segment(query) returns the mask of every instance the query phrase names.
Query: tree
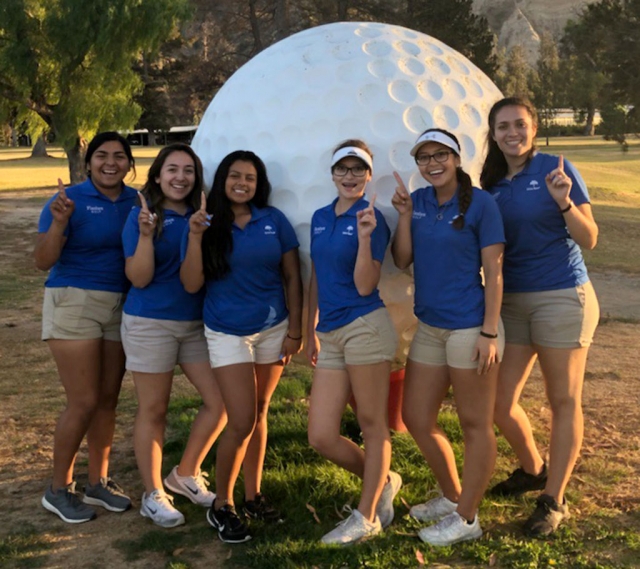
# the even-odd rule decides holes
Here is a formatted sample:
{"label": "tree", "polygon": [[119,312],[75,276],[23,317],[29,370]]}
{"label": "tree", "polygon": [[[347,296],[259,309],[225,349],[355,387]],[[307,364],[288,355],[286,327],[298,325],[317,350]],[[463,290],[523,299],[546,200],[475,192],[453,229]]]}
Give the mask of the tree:
{"label": "tree", "polygon": [[551,35],[546,33],[541,36],[539,55],[537,66],[536,80],[533,85],[534,101],[538,111],[542,131],[546,133],[546,145],[549,146],[549,128],[553,120],[562,92],[563,79],[560,74],[560,60],[556,43]]}
{"label": "tree", "polygon": [[507,56],[503,69],[496,74],[496,81],[497,85],[506,96],[516,96],[528,99],[533,99],[532,85],[537,79],[536,71],[531,67],[527,61],[523,47],[516,44],[510,51]]}
{"label": "tree", "polygon": [[132,128],[141,113],[141,108],[133,102],[133,96],[141,90],[142,82],[131,66],[143,53],[155,50],[175,29],[176,22],[187,15],[187,0],[93,0],[90,5],[81,0],[4,0],[0,6],[0,96],[22,110],[26,110],[43,120],[67,153],[71,182],[75,183],[84,179],[83,154],[87,139],[100,130]]}

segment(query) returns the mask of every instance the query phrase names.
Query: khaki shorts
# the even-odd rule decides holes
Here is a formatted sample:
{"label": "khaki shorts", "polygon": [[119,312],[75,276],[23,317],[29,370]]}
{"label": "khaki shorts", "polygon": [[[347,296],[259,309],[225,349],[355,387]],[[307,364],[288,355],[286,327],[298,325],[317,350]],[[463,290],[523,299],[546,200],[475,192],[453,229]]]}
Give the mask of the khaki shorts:
{"label": "khaki shorts", "polygon": [[[419,321],[417,330],[411,345],[408,358],[417,363],[434,366],[445,366],[462,369],[477,369],[478,362],[473,360],[475,353],[475,347],[478,340],[481,327],[470,328],[453,330],[433,327]],[[501,362],[504,351],[505,343],[505,331],[501,321],[498,327],[498,356]]]}
{"label": "khaki shorts", "polygon": [[579,287],[547,291],[520,293],[504,293],[501,316],[504,322],[507,342],[524,345],[536,344],[547,347],[558,348],[571,348],[586,347],[591,344],[600,314],[598,301],[592,285],[589,281]]}
{"label": "khaki shorts", "polygon": [[125,314],[122,319],[121,331],[123,347],[126,355],[126,369],[134,372],[153,373],[161,373],[172,371],[177,364],[188,363],[209,362],[207,343],[204,336],[204,326],[202,321],[179,321],[148,318]]}
{"label": "khaki shorts", "polygon": [[397,349],[398,337],[386,308],[380,308],[372,312],[357,318],[351,323],[329,332],[316,332],[320,343],[320,351],[316,365],[320,368],[337,369],[346,369],[346,365],[369,365],[393,360]]}
{"label": "khaki shorts", "polygon": [[242,363],[271,364],[283,359],[282,346],[288,330],[288,318],[276,326],[254,334],[245,336],[238,336],[214,331],[205,326],[205,335],[207,340],[211,367],[215,368]]}
{"label": "khaki shorts", "polygon": [[120,331],[122,308],[126,296],[122,293],[83,289],[72,287],[45,287],[42,321],[42,340],[55,339],[82,340],[87,339],[103,339],[113,341],[121,341]]}

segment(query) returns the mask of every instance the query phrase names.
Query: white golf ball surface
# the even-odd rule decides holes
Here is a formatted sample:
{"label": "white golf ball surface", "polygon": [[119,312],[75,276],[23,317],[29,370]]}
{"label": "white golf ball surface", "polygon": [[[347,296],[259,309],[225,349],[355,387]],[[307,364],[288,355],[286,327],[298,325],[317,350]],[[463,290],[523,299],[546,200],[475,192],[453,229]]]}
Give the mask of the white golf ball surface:
{"label": "white golf ball surface", "polygon": [[[410,191],[426,185],[409,152],[418,135],[430,127],[444,128],[454,133],[461,142],[463,168],[477,181],[483,158],[487,130],[486,119],[491,105],[503,96],[490,79],[464,56],[432,37],[403,27],[377,23],[340,22],[305,30],[270,46],[236,71],[215,96],[204,115],[192,144],[203,163],[206,183],[210,185],[219,162],[229,153],[236,150],[251,150],[264,160],[273,189],[270,203],[284,212],[296,230],[305,278],[309,273],[310,220],[315,210],[330,203],[337,195],[330,172],[332,149],[346,138],[360,138],[368,144],[374,155],[373,177],[367,188],[367,196],[377,195],[376,207],[381,210],[393,230],[398,218],[390,202],[396,187],[393,170],[401,175]],[[392,260],[386,258],[381,292],[401,336],[401,352],[405,354],[415,320],[412,313],[413,292],[411,276],[394,270]]]}

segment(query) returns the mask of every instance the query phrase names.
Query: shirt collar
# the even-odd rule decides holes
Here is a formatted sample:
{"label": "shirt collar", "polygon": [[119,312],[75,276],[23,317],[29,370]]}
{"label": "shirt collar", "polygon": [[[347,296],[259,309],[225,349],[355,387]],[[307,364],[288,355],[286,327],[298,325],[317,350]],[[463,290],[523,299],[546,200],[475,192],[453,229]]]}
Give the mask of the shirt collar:
{"label": "shirt collar", "polygon": [[458,204],[458,194],[459,186],[451,198],[442,204],[439,204],[437,198],[436,194],[436,190],[431,186],[426,186],[427,191],[426,193],[428,202],[436,207],[446,207],[452,205]]}
{"label": "shirt collar", "polygon": [[342,217],[346,216],[351,217],[357,217],[357,212],[363,210],[369,206],[369,202],[363,195],[346,211],[338,216],[336,216],[335,211],[335,206],[339,198],[337,196],[330,205],[330,210],[335,217]]}

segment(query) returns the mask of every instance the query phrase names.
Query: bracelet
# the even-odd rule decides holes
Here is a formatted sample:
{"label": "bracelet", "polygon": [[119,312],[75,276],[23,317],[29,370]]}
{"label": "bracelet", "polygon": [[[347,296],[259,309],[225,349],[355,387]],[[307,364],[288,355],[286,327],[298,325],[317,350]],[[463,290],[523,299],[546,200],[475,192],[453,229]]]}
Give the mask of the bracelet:
{"label": "bracelet", "polygon": [[569,211],[573,206],[573,202],[571,200],[569,204],[566,208],[560,210],[560,213],[563,214]]}
{"label": "bracelet", "polygon": [[479,334],[480,334],[480,336],[491,339],[496,339],[498,336],[498,334],[490,334],[485,332],[481,330]]}
{"label": "bracelet", "polygon": [[286,337],[292,340],[297,341],[298,341],[302,339],[302,336],[297,337],[293,337],[287,333]]}

